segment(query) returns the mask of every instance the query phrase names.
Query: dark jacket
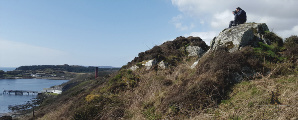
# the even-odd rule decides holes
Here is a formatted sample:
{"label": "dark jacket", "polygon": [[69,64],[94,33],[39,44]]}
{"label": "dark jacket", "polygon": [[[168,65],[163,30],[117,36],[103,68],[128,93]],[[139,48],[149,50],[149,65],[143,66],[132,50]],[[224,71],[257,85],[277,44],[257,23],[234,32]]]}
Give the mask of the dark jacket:
{"label": "dark jacket", "polygon": [[237,24],[241,24],[245,23],[247,19],[246,12],[244,10],[240,10],[236,13],[234,13],[235,17],[235,21]]}

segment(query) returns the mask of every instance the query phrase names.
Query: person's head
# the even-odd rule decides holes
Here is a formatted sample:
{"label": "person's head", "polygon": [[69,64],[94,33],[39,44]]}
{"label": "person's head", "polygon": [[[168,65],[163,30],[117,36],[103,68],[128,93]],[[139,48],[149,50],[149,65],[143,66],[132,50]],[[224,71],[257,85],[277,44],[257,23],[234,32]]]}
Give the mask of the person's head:
{"label": "person's head", "polygon": [[238,11],[243,10],[239,7],[237,7],[236,9],[237,13]]}

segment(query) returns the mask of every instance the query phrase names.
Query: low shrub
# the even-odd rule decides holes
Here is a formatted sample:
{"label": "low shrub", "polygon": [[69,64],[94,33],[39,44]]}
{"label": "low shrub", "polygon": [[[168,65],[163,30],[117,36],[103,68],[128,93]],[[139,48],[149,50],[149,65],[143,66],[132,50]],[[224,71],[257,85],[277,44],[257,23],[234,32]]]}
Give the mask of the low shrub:
{"label": "low shrub", "polygon": [[176,63],[182,60],[181,58],[185,57],[187,54],[185,48],[186,50],[186,47],[191,45],[193,46],[197,46],[201,47],[204,51],[206,51],[210,48],[209,47],[201,38],[197,37],[187,37],[189,38],[181,37],[177,37],[176,39],[172,41],[168,41],[159,46],[155,46],[151,49],[144,52],[139,53],[137,58],[136,56],[133,60],[126,65],[128,66],[124,66],[121,68],[127,68],[140,62],[147,60],[155,59],[159,62],[164,60],[165,61],[169,63],[169,65],[175,66],[177,65]]}
{"label": "low shrub", "polygon": [[284,46],[287,48],[294,47],[298,45],[298,36],[297,35],[293,35],[285,39]]}
{"label": "low shrub", "polygon": [[280,52],[284,49],[283,48],[276,45],[277,44],[268,45],[261,42],[259,42],[257,47],[254,48],[254,53],[255,51],[256,57],[257,55],[259,59],[264,59],[264,57],[266,61],[277,63],[275,62],[282,62],[285,58],[280,55],[279,52]]}
{"label": "low shrub", "polygon": [[[164,100],[163,105],[164,111],[168,111],[170,105],[174,105],[179,106],[179,113],[180,113],[186,116],[191,113],[200,111],[206,108],[217,106],[220,101],[226,99],[226,95],[232,86],[239,81],[235,80],[235,74],[241,75],[243,68],[247,68],[256,72],[260,72],[262,65],[258,58],[255,57],[253,48],[249,47],[246,47],[238,51],[231,53],[230,54],[226,48],[222,47],[223,48],[219,48],[215,51],[205,58],[201,60],[196,69],[196,75],[192,78],[185,79],[186,77],[182,80],[180,85],[173,85],[174,88]],[[174,108],[173,111],[177,111]]]}
{"label": "low shrub", "polygon": [[101,110],[103,109],[99,107],[91,104],[92,105],[85,105],[84,107],[80,108],[77,110],[76,111],[74,115],[74,118],[72,119],[77,120],[90,120],[95,118],[98,114],[100,110]]}
{"label": "low shrub", "polygon": [[118,93],[120,91],[127,90],[125,89],[133,88],[137,86],[137,82],[139,81],[139,76],[135,75],[132,71],[132,70],[123,69],[119,71],[117,75],[109,80],[109,84],[108,88],[110,92],[114,93]]}
{"label": "low shrub", "polygon": [[283,54],[284,56],[285,57],[293,63],[297,61],[298,57],[298,36],[292,36],[288,38],[286,38],[285,43],[285,45],[284,45],[286,49]]}
{"label": "low shrub", "polygon": [[283,39],[275,34],[274,32],[265,32],[264,37],[265,39],[269,40],[269,44],[276,44],[280,47],[284,46],[283,45]]}
{"label": "low shrub", "polygon": [[161,114],[156,113],[156,108],[152,105],[154,104],[148,104],[144,106],[143,114],[145,117],[146,118],[150,120],[160,120],[161,118]]}
{"label": "low shrub", "polygon": [[99,98],[100,96],[101,95],[97,95],[89,94],[91,95],[87,95],[85,98],[86,101],[89,102],[93,101]]}

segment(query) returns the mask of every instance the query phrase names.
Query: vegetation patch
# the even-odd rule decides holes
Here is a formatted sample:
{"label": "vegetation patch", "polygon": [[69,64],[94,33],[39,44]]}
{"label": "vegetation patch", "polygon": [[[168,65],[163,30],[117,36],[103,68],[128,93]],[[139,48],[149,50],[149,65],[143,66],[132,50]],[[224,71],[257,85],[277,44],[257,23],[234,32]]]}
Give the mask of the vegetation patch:
{"label": "vegetation patch", "polygon": [[117,92],[122,91],[128,89],[133,88],[137,86],[137,82],[139,81],[139,76],[135,75],[131,70],[123,69],[121,71],[120,70],[116,76],[109,80],[108,92],[109,91],[113,93],[119,93]]}
{"label": "vegetation patch", "polygon": [[[213,114],[218,119],[232,119],[231,117],[235,118],[237,116],[242,119],[288,119],[295,118],[295,114],[298,114],[297,111],[296,102],[292,102],[296,99],[295,93],[289,91],[297,91],[298,80],[297,76],[289,76],[287,77],[282,77],[271,79],[259,79],[252,81],[244,81],[232,87],[231,91],[228,95],[230,99],[222,100],[218,108],[211,111],[205,111],[205,113]],[[223,115],[217,116],[216,115],[218,112]]]}
{"label": "vegetation patch", "polygon": [[[209,53],[201,58],[196,68],[190,70],[190,66],[194,60],[190,59],[185,52],[186,47],[192,45],[197,45],[208,50],[208,46],[204,48],[204,42],[200,42],[200,38],[190,37],[189,38],[179,37],[171,42],[166,42],[147,51],[142,53],[126,66],[123,66],[120,71],[112,75],[108,78],[104,77],[93,79],[93,76],[85,77],[71,84],[69,88],[54,100],[50,99],[44,104],[45,108],[40,108],[38,116],[42,116],[48,111],[60,109],[62,104],[66,104],[62,111],[68,112],[53,112],[54,117],[45,116],[49,118],[59,118],[66,115],[66,119],[148,119],[152,120],[167,119],[295,119],[298,110],[297,105],[298,78],[297,77],[297,57],[296,36],[287,39],[283,44],[279,43],[280,39],[270,32],[264,32],[267,34],[266,39],[270,41],[270,46],[260,42],[258,47],[245,47],[238,51],[230,53],[226,47],[220,47],[216,50]],[[163,60],[171,65],[171,69],[153,69],[147,70],[141,67],[142,62],[151,59]],[[135,64],[140,67],[137,71],[133,71],[126,69]]]}
{"label": "vegetation patch", "polygon": [[265,44],[261,42],[259,42],[259,47],[254,48],[254,50],[257,56],[261,59],[263,59],[269,62],[274,62],[274,63],[283,61],[285,58],[280,55],[279,52],[280,52],[284,49],[278,46],[275,45],[277,44],[269,45]]}
{"label": "vegetation patch", "polygon": [[161,117],[162,115],[156,112],[156,107],[155,109],[154,105],[149,103],[150,104],[145,104],[144,107],[143,114],[145,117],[146,118],[149,120],[159,120],[163,117]]}
{"label": "vegetation patch", "polygon": [[201,38],[197,37],[187,37],[189,38],[181,37],[177,37],[176,39],[172,41],[168,41],[159,46],[155,46],[151,49],[144,52],[139,53],[137,57],[133,60],[127,64],[126,68],[131,67],[131,66],[143,61],[148,60],[155,59],[159,62],[164,60],[165,61],[171,65],[176,66],[177,64],[177,62],[181,61],[183,57],[184,57],[187,55],[186,50],[185,52],[186,47],[191,45],[193,46],[197,46],[201,47],[204,51],[206,51],[210,48],[209,47]]}

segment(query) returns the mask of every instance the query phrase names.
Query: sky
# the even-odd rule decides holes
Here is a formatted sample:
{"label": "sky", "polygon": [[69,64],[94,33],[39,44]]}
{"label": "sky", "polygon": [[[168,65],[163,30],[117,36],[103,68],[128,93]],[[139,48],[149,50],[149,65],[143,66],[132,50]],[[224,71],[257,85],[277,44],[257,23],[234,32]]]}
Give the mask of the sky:
{"label": "sky", "polygon": [[280,37],[285,38],[298,34],[298,0],[0,0],[0,67],[16,67],[28,65],[60,65],[64,64],[90,66],[108,66],[121,67],[137,57],[139,53],[150,49],[156,45],[160,45],[164,42],[173,40],[177,37],[182,36],[186,37],[191,36],[201,37],[207,44],[223,30],[228,27],[229,22],[233,19],[232,11],[239,7],[246,11],[247,15],[247,22],[266,23],[271,31],[277,33]]}

